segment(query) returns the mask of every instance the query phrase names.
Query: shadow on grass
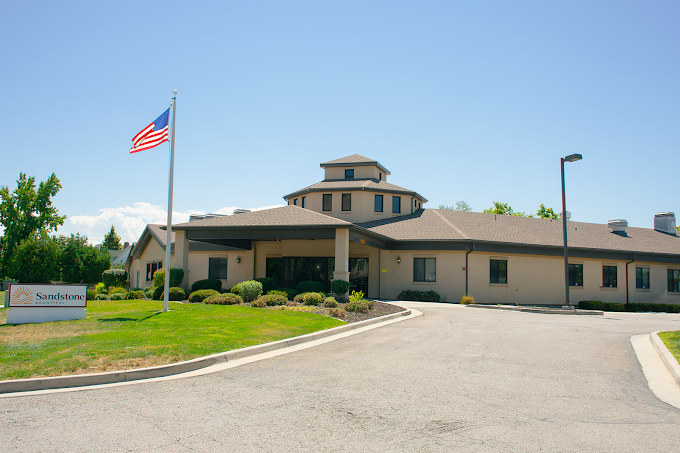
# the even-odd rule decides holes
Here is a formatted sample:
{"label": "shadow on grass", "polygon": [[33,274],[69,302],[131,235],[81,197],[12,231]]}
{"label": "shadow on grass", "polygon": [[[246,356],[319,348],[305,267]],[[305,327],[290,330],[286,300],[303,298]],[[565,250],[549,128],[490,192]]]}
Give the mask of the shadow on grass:
{"label": "shadow on grass", "polygon": [[151,318],[158,315],[162,313],[163,312],[156,312],[142,318],[110,318],[98,319],[99,322],[131,322],[129,321],[137,322],[141,322]]}

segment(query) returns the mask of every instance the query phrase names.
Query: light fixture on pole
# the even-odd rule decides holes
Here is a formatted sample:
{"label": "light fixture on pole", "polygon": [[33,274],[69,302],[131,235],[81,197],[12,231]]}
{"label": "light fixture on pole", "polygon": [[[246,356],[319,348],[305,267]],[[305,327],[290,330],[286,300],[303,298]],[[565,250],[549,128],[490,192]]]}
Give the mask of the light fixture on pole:
{"label": "light fixture on pole", "polygon": [[574,162],[582,159],[582,154],[572,154],[561,159],[561,172],[562,194],[562,217],[563,229],[564,251],[564,260],[565,282],[566,304],[563,308],[572,309],[573,307],[570,301],[569,290],[569,278],[568,255],[567,224],[568,221],[566,211],[565,181],[564,174],[564,162]]}

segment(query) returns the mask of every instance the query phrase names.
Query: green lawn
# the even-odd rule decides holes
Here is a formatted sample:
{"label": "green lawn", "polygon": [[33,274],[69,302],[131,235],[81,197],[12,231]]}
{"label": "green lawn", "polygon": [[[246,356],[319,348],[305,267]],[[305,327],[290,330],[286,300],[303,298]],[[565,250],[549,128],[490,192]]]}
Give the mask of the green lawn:
{"label": "green lawn", "polygon": [[660,332],[659,336],[666,346],[675,357],[680,364],[680,331],[670,331],[668,332]]}
{"label": "green lawn", "polygon": [[38,324],[6,325],[6,309],[0,309],[0,380],[109,371],[173,363],[207,355],[292,337],[346,324],[342,321],[311,313],[274,310],[236,306],[170,303],[170,312],[161,313],[162,301],[88,301],[87,318],[83,320],[53,322]]}

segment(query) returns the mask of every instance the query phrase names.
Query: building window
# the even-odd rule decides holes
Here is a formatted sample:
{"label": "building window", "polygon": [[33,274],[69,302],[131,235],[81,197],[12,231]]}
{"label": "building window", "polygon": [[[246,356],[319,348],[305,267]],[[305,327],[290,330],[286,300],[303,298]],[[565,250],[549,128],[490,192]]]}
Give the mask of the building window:
{"label": "building window", "polygon": [[342,194],[342,211],[351,211],[351,194]]}
{"label": "building window", "polygon": [[300,207],[305,208],[306,208],[306,197],[303,196],[301,199],[302,206]]}
{"label": "building window", "polygon": [[583,264],[569,264],[569,286],[583,286]]}
{"label": "building window", "polygon": [[603,266],[603,280],[602,287],[610,287],[617,288],[617,266]]}
{"label": "building window", "polygon": [[397,214],[401,212],[401,197],[393,196],[392,201],[393,199],[393,213],[397,213]]}
{"label": "building window", "polygon": [[146,277],[146,281],[148,282],[153,280],[153,275],[157,270],[162,268],[162,261],[158,261],[158,262],[147,263]]}
{"label": "building window", "polygon": [[413,282],[436,282],[436,258],[414,258]]}
{"label": "building window", "polygon": [[382,172],[379,172],[379,181],[382,181]]}
{"label": "building window", "polygon": [[208,278],[213,279],[227,279],[227,258],[209,258],[209,274]]}
{"label": "building window", "polygon": [[345,172],[345,179],[354,179],[354,169],[346,169]]}
{"label": "building window", "polygon": [[636,288],[641,289],[650,289],[650,268],[640,267],[636,267]]}
{"label": "building window", "polygon": [[322,210],[325,211],[332,211],[332,194],[323,194],[322,199],[323,197],[323,203]]}
{"label": "building window", "polygon": [[293,200],[293,205],[297,206],[298,202],[297,198]]}
{"label": "building window", "polygon": [[668,269],[668,292],[680,292],[680,269]]}
{"label": "building window", "polygon": [[383,212],[383,195],[375,195],[375,199],[374,208],[375,212]]}
{"label": "building window", "polygon": [[490,283],[496,283],[507,284],[507,260],[500,260],[490,259]]}

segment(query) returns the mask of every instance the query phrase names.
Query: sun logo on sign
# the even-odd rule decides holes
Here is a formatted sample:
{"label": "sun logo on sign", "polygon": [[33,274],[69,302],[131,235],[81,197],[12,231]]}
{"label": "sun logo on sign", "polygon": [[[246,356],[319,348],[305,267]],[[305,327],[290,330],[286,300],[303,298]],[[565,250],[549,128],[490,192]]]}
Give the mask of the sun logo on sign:
{"label": "sun logo on sign", "polygon": [[28,288],[20,288],[20,289],[12,293],[12,297],[11,302],[14,305],[30,305],[32,301],[32,291]]}

